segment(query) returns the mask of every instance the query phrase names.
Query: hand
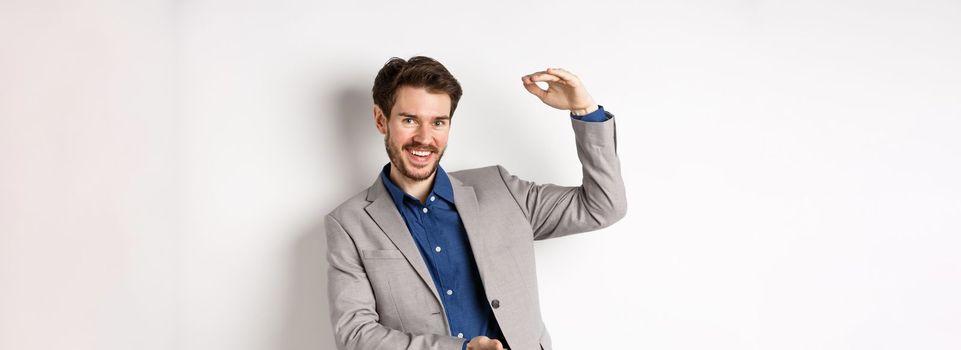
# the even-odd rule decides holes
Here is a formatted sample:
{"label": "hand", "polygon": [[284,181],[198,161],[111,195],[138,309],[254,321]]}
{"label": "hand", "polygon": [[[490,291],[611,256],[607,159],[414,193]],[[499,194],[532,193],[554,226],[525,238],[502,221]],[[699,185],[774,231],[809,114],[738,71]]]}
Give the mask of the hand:
{"label": "hand", "polygon": [[467,350],[504,350],[504,348],[500,341],[496,339],[491,339],[485,336],[476,336],[468,343]]}
{"label": "hand", "polygon": [[[543,102],[549,106],[559,109],[564,109],[569,110],[575,115],[585,115],[598,109],[598,107],[578,77],[571,73],[559,68],[548,68],[547,70],[538,72],[523,76],[522,81],[526,89],[532,94],[536,96]],[[548,82],[548,90],[543,90],[534,83],[540,81]]]}

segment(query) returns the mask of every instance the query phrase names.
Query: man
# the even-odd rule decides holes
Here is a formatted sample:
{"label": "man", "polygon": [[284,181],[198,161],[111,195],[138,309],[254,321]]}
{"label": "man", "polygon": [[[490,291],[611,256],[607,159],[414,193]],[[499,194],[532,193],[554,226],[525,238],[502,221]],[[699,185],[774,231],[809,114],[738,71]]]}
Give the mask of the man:
{"label": "man", "polygon": [[[497,166],[447,173],[438,164],[445,152],[452,118],[462,92],[459,82],[438,61],[420,55],[406,60],[392,57],[379,72],[373,85],[373,116],[378,131],[385,136],[385,146],[390,160],[369,188],[343,203],[326,217],[329,271],[328,282],[331,319],[338,349],[379,349],[522,350],[551,349],[551,343],[540,314],[532,241],[600,229],[625,216],[626,199],[617,156],[613,116],[595,103],[578,77],[562,69],[552,68],[521,77],[524,87],[548,106],[570,111],[583,177],[582,186],[568,187],[524,181]],[[535,82],[546,82],[549,88],[543,91]],[[495,120],[491,122],[509,124],[507,120]]]}

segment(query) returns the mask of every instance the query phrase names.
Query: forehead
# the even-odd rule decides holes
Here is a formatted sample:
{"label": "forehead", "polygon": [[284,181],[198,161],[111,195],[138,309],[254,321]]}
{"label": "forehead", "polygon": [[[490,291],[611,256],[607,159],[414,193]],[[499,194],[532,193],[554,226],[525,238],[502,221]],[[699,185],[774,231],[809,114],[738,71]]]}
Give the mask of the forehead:
{"label": "forehead", "polygon": [[391,114],[396,115],[400,113],[412,114],[421,117],[429,117],[448,116],[450,112],[451,100],[447,94],[442,92],[436,93],[427,92],[426,88],[403,86],[396,91],[394,104],[392,108]]}

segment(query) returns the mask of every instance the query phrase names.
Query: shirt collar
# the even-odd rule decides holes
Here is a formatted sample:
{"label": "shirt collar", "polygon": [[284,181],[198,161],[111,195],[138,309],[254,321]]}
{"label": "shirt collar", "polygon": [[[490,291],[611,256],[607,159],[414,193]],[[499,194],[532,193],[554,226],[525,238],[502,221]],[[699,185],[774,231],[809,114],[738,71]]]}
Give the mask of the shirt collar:
{"label": "shirt collar", "polygon": [[[441,197],[451,203],[454,203],[454,198],[452,184],[447,174],[438,163],[433,186],[431,193]],[[389,178],[390,169],[391,163],[387,163],[383,168],[381,174],[382,181],[389,193],[396,206],[401,207],[405,196],[419,203],[419,200],[407,194]]]}

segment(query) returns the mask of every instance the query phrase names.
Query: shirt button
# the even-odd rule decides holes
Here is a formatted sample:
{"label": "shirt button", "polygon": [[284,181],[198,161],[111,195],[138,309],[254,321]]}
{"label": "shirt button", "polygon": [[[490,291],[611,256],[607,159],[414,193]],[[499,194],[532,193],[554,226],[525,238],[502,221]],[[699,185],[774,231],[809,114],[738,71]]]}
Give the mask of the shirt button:
{"label": "shirt button", "polygon": [[464,337],[463,333],[458,333],[457,336],[458,338],[462,338]]}
{"label": "shirt button", "polygon": [[435,201],[435,196],[431,196],[430,199],[430,201]]}
{"label": "shirt button", "polygon": [[435,248],[435,252],[441,252],[442,250],[442,248],[438,246],[436,247]]}
{"label": "shirt button", "polygon": [[491,304],[492,308],[496,309],[499,308],[500,304],[499,300],[497,299],[495,299],[491,301]]}
{"label": "shirt button", "polygon": [[453,293],[453,291],[449,289],[446,291],[447,296],[448,295],[452,295]]}
{"label": "shirt button", "polygon": [[427,208],[423,208],[422,211],[423,213],[427,213],[428,211],[428,209]]}

